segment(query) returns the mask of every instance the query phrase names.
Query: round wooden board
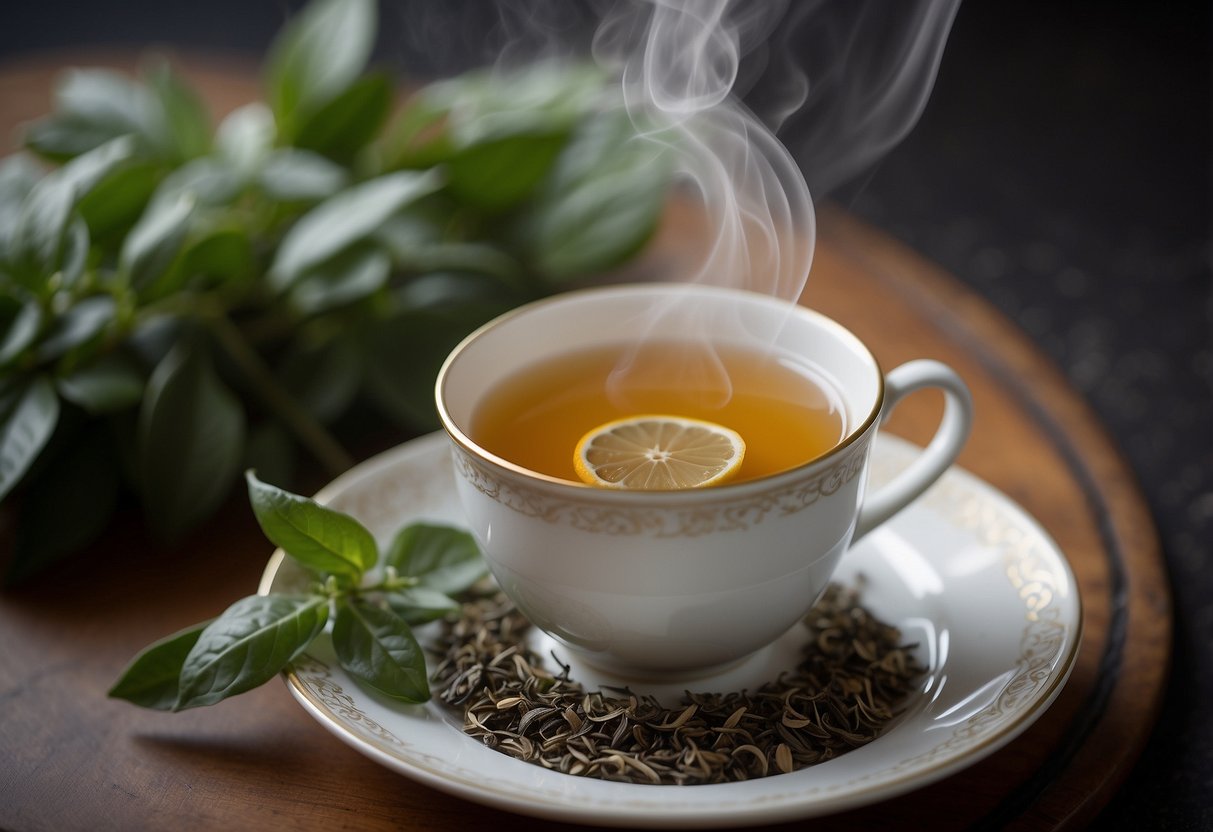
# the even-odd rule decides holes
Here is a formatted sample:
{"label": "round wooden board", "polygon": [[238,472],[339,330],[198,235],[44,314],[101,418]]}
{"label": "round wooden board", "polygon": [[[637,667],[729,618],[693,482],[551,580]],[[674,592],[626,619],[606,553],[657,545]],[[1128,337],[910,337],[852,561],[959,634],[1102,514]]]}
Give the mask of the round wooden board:
{"label": "round wooden board", "polygon": [[[147,540],[134,517],[124,517],[87,555],[57,567],[30,586],[0,595],[0,827],[7,829],[436,829],[557,829],[562,825],[509,815],[447,796],[394,774],[352,751],[321,729],[277,683],[209,708],[168,716],[105,699],[105,692],[135,651],[162,635],[211,616],[254,588],[270,551],[241,500],[233,498],[217,521],[174,551]],[[870,227],[834,209],[822,212],[814,270],[803,301],[844,323],[869,343],[886,368],[916,357],[936,357],[954,366],[974,390],[978,422],[959,463],[1016,500],[1054,536],[1076,573],[1084,611],[1084,641],[1071,678],[1055,704],[1026,733],[981,763],[928,788],[853,812],[813,821],[815,829],[1053,829],[1080,824],[1096,814],[1130,769],[1149,734],[1161,697],[1170,651],[1170,598],[1152,521],[1127,467],[1088,408],[1019,330],[958,281]],[[0,130],[48,111],[54,76],[67,65],[134,66],[130,57],[54,55],[0,67]],[[183,64],[219,114],[258,95],[249,61],[185,60]],[[940,407],[926,397],[914,397],[897,412],[888,429],[920,443],[930,436]],[[659,268],[663,253],[694,244],[694,221],[674,210],[661,231],[647,266]]]}

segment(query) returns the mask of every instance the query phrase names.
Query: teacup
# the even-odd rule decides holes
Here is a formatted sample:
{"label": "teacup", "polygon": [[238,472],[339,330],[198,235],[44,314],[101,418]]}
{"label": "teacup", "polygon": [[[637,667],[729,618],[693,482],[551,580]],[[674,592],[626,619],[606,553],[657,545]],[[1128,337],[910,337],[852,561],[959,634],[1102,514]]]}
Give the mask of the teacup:
{"label": "teacup", "polygon": [[[967,437],[972,419],[971,394],[953,370],[934,360],[914,360],[885,374],[868,348],[843,326],[808,308],[748,291],[699,286],[659,284],[588,289],[548,298],[507,313],[475,331],[451,352],[439,373],[436,389],[438,412],[452,443],[457,489],[467,521],[501,587],[532,622],[591,665],[615,675],[655,678],[689,678],[728,668],[771,643],[799,622],[822,594],[841,557],[854,542],[916,499],[953,463]],[[487,391],[504,376],[564,352],[651,338],[656,308],[678,311],[660,318],[663,334],[708,317],[713,342],[745,343],[803,358],[829,379],[841,401],[845,423],[841,441],[824,455],[769,476],[713,487],[665,491],[600,488],[531,471],[478,445],[471,427]],[[874,493],[865,494],[870,452],[879,426],[902,397],[924,388],[939,388],[945,395],[945,410],[935,436],[910,467]]]}

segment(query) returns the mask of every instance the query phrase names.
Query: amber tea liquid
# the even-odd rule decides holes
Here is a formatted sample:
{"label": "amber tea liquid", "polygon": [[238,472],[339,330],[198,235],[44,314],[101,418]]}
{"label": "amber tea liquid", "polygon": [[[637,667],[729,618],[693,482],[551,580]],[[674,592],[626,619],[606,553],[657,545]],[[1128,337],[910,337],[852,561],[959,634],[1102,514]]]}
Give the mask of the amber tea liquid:
{"label": "amber tea liquid", "polygon": [[758,478],[804,464],[832,449],[845,435],[845,416],[840,397],[810,364],[786,355],[733,345],[715,345],[710,349],[681,342],[652,342],[641,346],[610,346],[563,354],[519,370],[499,381],[481,400],[470,426],[470,437],[489,452],[533,471],[578,483],[572,456],[578,440],[588,431],[610,420],[642,414],[661,414],[705,419],[736,430],[746,442],[745,461],[732,483]]}

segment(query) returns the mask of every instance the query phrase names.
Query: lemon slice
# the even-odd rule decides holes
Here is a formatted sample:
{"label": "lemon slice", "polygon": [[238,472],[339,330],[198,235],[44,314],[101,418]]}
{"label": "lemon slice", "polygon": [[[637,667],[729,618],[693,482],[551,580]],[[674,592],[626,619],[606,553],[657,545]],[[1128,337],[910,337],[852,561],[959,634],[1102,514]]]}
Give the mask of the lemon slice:
{"label": "lemon slice", "polygon": [[737,473],[745,454],[745,443],[737,432],[709,421],[666,415],[639,415],[611,421],[592,429],[579,440],[574,451],[574,469],[583,482],[600,487],[643,490],[674,490],[705,487],[724,483]]}

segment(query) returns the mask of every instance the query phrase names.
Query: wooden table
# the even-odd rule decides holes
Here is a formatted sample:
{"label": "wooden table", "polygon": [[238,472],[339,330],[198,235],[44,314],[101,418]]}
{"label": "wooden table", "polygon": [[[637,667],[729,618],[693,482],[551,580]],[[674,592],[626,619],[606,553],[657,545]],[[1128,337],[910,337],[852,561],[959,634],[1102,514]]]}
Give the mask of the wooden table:
{"label": "wooden table", "polygon": [[[233,599],[253,591],[270,552],[242,499],[234,499],[207,528],[173,551],[150,542],[133,517],[123,517],[87,555],[56,568],[32,585],[0,594],[0,829],[142,829],[553,829],[565,827],[472,805],[402,778],[352,751],[319,727],[277,682],[211,708],[167,716],[106,699],[104,693],[134,653],[155,638],[213,615]],[[870,344],[886,368],[915,357],[935,357],[954,365],[974,390],[978,422],[959,463],[1007,494],[1038,519],[1059,543],[1076,573],[1084,611],[1084,641],[1071,679],[1054,705],[1024,735],[982,762],[931,787],[853,812],[813,821],[814,829],[966,828],[1055,829],[1080,825],[1094,816],[1128,773],[1151,730],[1166,676],[1170,645],[1169,595],[1153,525],[1129,470],[1088,408],[1018,329],[956,280],[875,230],[832,208],[822,215],[816,261],[805,301],[849,326]],[[47,111],[54,73],[71,59],[55,56],[0,68],[0,129]],[[187,61],[190,73],[220,113],[256,95],[248,68]],[[938,405],[910,400],[889,429],[918,442],[930,436]],[[657,245],[676,245],[681,228],[675,216]]]}

